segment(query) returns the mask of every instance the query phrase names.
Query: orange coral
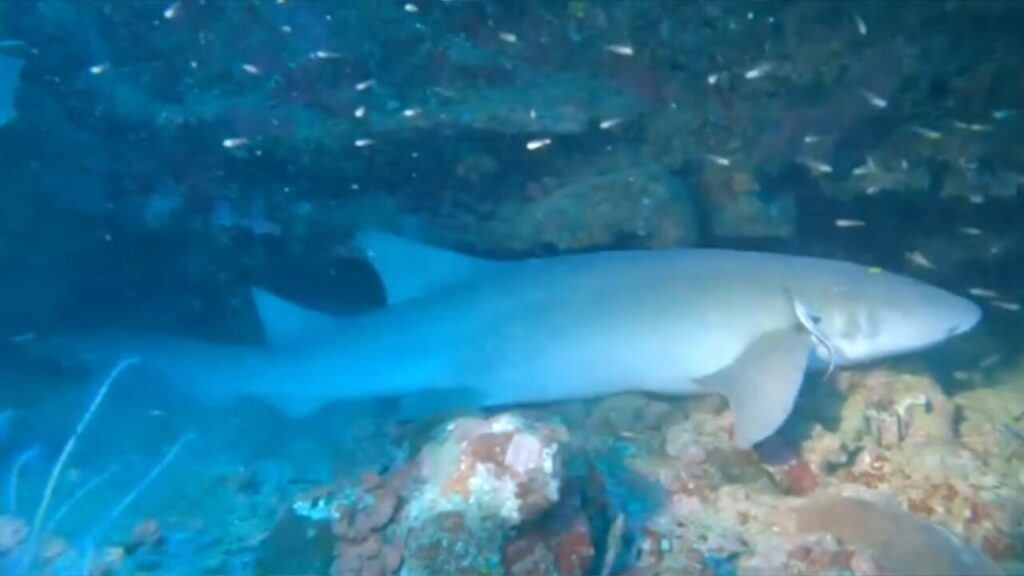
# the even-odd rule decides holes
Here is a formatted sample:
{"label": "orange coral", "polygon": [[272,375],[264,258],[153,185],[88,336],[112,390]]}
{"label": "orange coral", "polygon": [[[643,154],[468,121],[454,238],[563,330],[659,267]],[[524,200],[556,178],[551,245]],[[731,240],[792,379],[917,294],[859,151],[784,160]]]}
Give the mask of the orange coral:
{"label": "orange coral", "polygon": [[337,518],[332,525],[333,532],[339,539],[335,548],[335,559],[331,569],[332,576],[386,576],[396,573],[403,561],[403,550],[400,544],[393,541],[387,530],[401,506],[401,490],[411,476],[410,469],[402,468],[385,478],[375,472],[364,473],[358,483],[358,488],[352,487],[360,495],[355,503],[338,503],[335,508]]}

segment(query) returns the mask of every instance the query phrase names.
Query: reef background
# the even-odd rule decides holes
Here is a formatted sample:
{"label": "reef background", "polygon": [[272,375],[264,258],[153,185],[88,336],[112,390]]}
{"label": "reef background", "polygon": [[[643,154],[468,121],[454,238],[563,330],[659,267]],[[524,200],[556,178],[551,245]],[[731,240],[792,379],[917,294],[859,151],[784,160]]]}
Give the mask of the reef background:
{"label": "reef background", "polygon": [[[837,375],[830,384],[809,386],[772,459],[738,452],[728,444],[728,412],[714,399],[673,401],[632,396],[409,427],[388,420],[388,406],[334,406],[306,422],[291,422],[257,404],[209,414],[131,369],[115,382],[54,497],[56,509],[90,485],[43,543],[47,570],[169,573],[514,574],[898,572],[901,560],[862,536],[880,531],[866,519],[861,534],[840,534],[817,516],[896,515],[881,526],[901,526],[937,558],[951,546],[899,514],[928,519],[1017,574],[1024,555],[1024,346],[1024,196],[1024,4],[999,1],[820,2],[391,0],[179,2],[0,1],[0,338],[2,462],[9,462],[7,513],[0,521],[4,569],[18,574],[26,528],[52,463],[103,375],[86,375],[32,354],[33,344],[67,329],[130,328],[176,332],[219,341],[257,341],[262,337],[247,292],[255,284],[328,312],[354,313],[382,303],[380,283],[351,245],[353,232],[372,227],[496,259],[602,249],[725,246],[847,259],[907,274],[975,298],[986,306],[985,322],[966,339],[931,353]],[[179,453],[122,513],[114,506],[183,439]],[[853,495],[882,503],[870,514],[842,499]],[[487,477],[459,476],[466,466]]]}

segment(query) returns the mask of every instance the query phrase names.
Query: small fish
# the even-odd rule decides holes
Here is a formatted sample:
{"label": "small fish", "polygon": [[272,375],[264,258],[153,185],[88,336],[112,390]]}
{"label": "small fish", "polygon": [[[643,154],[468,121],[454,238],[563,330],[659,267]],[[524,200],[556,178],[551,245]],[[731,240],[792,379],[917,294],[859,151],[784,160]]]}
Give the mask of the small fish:
{"label": "small fish", "polygon": [[977,367],[983,370],[991,367],[998,363],[1002,360],[1002,355],[998,354],[992,354],[987,356],[978,362]]}
{"label": "small fish", "polygon": [[915,125],[910,127],[911,130],[925,138],[931,140],[937,140],[943,137],[942,133],[937,131],[920,126]]}
{"label": "small fish", "polygon": [[832,166],[824,162],[814,159],[805,157],[797,160],[797,161],[816,173],[823,174],[828,174],[833,172]]}
{"label": "small fish", "polygon": [[954,120],[953,124],[956,128],[969,131],[984,132],[993,130],[993,126],[988,124],[974,123],[970,123]]}
{"label": "small fish", "polygon": [[532,140],[526,143],[526,149],[532,151],[540,149],[545,147],[551,144],[551,138],[541,138],[539,139]]}
{"label": "small fish", "polygon": [[860,35],[864,36],[867,34],[868,30],[866,23],[860,15],[855,12],[852,16],[857,30]]}
{"label": "small fish", "polygon": [[89,67],[90,74],[94,75],[98,75],[103,74],[110,70],[111,66],[109,63],[101,63]]}
{"label": "small fish", "polygon": [[712,86],[716,84],[721,76],[720,73],[713,73],[708,75],[707,80],[708,85]]}
{"label": "small fish", "polygon": [[514,33],[508,32],[498,32],[498,38],[504,42],[511,43],[516,43],[518,39]]}
{"label": "small fish", "polygon": [[312,57],[315,59],[333,59],[340,58],[341,54],[336,52],[323,50],[317,50],[312,53]]}
{"label": "small fish", "polygon": [[616,117],[603,120],[600,122],[599,127],[602,130],[607,130],[615,127],[620,124],[624,119]]}
{"label": "small fish", "polygon": [[808,134],[803,137],[803,142],[807,144],[812,144],[820,141],[821,137],[816,134]]}
{"label": "small fish", "polygon": [[871,174],[877,174],[879,170],[875,162],[871,156],[867,156],[864,164],[854,168],[851,173],[855,176],[865,176]]}
{"label": "small fish", "polygon": [[861,90],[861,93],[868,102],[871,105],[877,108],[883,109],[888,107],[888,102],[883,98],[872,92],[865,90]]}
{"label": "small fish", "polygon": [[964,370],[956,370],[951,374],[955,380],[962,381],[972,381],[977,379],[979,375],[976,372]]}
{"label": "small fish", "polygon": [[430,90],[446,98],[459,98],[459,93],[455,91],[445,87],[439,86],[431,86]]}
{"label": "small fish", "polygon": [[180,1],[176,1],[167,7],[163,12],[163,17],[168,20],[174,19],[180,15],[181,3]]}
{"label": "small fish", "polygon": [[707,154],[706,157],[708,160],[720,166],[727,167],[731,165],[731,161],[729,158],[712,154]]}
{"label": "small fish", "polygon": [[408,108],[402,111],[402,115],[407,118],[417,117],[423,111],[419,108]]}
{"label": "small fish", "polygon": [[976,297],[990,299],[998,298],[999,294],[992,290],[980,287],[973,287],[968,290],[969,294]]}
{"label": "small fish", "polygon": [[980,228],[965,226],[961,226],[957,228],[960,233],[971,236],[978,236],[984,233]]}
{"label": "small fish", "polygon": [[1015,116],[1018,114],[1018,110],[1009,109],[1000,109],[992,112],[991,115],[993,119],[998,120],[1002,120],[1010,118]]}
{"label": "small fish", "polygon": [[978,194],[972,194],[967,197],[969,202],[972,204],[979,205],[985,203],[986,199],[984,195]]}
{"label": "small fish", "polygon": [[374,140],[367,138],[361,138],[363,139],[358,139],[354,141],[354,146],[358,148],[362,148],[370,146],[374,144]]}
{"label": "small fish", "polygon": [[993,300],[988,303],[992,306],[1006,310],[1012,312],[1018,312],[1021,310],[1021,306],[1018,302],[1014,302],[1002,300]]}
{"label": "small fish", "polygon": [[418,6],[412,3],[406,3],[404,6],[404,10],[408,13],[415,13],[419,12],[419,10]]}
{"label": "small fish", "polygon": [[364,106],[359,106],[354,110],[353,115],[357,118],[362,118],[365,116],[366,112],[366,107]]}
{"label": "small fish", "polygon": [[257,66],[249,63],[245,63],[240,67],[246,72],[252,75],[258,75],[262,74],[262,70]]}
{"label": "small fish", "polygon": [[968,172],[972,172],[978,168],[978,162],[976,161],[969,160],[965,157],[958,158],[958,164],[964,171]]}
{"label": "small fish", "polygon": [[914,251],[908,252],[904,255],[911,263],[917,266],[932,270],[938,269],[922,252],[916,250]]}
{"label": "small fish", "polygon": [[839,228],[853,228],[862,227],[866,226],[866,222],[856,219],[847,219],[841,218],[834,221],[835,226]]}
{"label": "small fish", "polygon": [[613,44],[611,45],[606,45],[604,49],[608,52],[623,56],[634,56],[634,50],[631,45],[617,44]]}
{"label": "small fish", "polygon": [[375,85],[376,81],[372,79],[368,79],[360,82],[355,85],[355,91],[364,91],[370,88]]}
{"label": "small fish", "polygon": [[8,338],[8,342],[22,342],[29,341],[34,339],[36,335],[32,332],[28,332]]}
{"label": "small fish", "polygon": [[251,142],[247,138],[241,137],[233,137],[231,138],[227,138],[222,141],[222,145],[224,148],[231,149],[242,147],[247,145]]}
{"label": "small fish", "polygon": [[763,63],[747,70],[744,74],[744,78],[748,80],[758,79],[768,74],[775,66],[771,63]]}

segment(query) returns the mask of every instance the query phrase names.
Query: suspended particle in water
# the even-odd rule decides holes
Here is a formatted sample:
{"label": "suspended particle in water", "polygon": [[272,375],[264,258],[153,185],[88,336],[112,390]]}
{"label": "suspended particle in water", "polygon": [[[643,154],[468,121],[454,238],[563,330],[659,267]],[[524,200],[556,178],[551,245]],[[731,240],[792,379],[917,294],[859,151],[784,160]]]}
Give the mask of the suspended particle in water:
{"label": "suspended particle in water", "polygon": [[605,46],[605,50],[611,53],[623,56],[634,56],[634,50],[631,45],[619,44],[613,44]]}
{"label": "suspended particle in water", "polygon": [[532,140],[526,143],[526,149],[532,151],[540,149],[545,147],[551,144],[551,138],[541,138],[539,139]]}

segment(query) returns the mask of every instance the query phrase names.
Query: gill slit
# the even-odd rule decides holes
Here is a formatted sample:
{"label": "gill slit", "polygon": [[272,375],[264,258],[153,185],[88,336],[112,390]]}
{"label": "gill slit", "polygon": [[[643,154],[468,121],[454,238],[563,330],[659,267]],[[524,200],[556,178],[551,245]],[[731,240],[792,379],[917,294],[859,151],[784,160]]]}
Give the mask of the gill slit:
{"label": "gill slit", "polygon": [[797,299],[791,290],[787,289],[793,308],[795,314],[799,322],[808,332],[816,343],[826,350],[828,358],[828,368],[822,380],[827,380],[835,370],[836,362],[836,355],[834,346],[829,340],[821,331],[818,325],[820,319],[814,317],[804,304]]}

